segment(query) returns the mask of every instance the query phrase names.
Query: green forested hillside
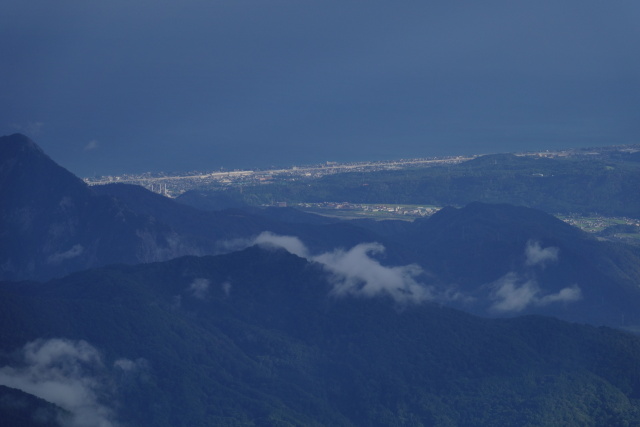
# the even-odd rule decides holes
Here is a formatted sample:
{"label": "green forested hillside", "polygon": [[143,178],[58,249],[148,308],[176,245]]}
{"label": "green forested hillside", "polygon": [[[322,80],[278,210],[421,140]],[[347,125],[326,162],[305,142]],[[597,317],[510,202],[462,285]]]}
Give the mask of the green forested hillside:
{"label": "green forested hillside", "polygon": [[3,425],[14,427],[55,427],[60,425],[58,421],[63,420],[69,415],[64,411],[54,405],[34,396],[16,389],[4,386],[0,386],[0,415]]}
{"label": "green forested hillside", "polygon": [[[388,234],[388,238],[411,253],[414,260],[447,288],[456,290],[470,298],[459,298],[444,303],[482,315],[545,314],[573,321],[635,329],[640,325],[637,308],[640,302],[640,254],[636,248],[616,243],[602,241],[546,213],[529,208],[476,202],[461,208],[447,207],[430,217],[418,220]],[[580,297],[574,301],[563,303],[538,304],[533,295],[528,305],[501,312],[494,310],[496,301],[496,288],[507,283],[514,286],[509,295],[520,301],[525,301],[528,285],[539,291],[539,296],[555,294],[572,288],[579,289]],[[531,261],[529,252],[536,248],[550,256],[548,260],[539,264]]]}
{"label": "green forested hillside", "polygon": [[400,305],[385,297],[332,297],[329,276],[318,266],[281,250],[253,249],[218,257],[189,257],[156,264],[110,267],[78,273],[47,283],[3,283],[0,288],[2,361],[0,371],[5,376],[31,362],[16,356],[27,342],[43,344],[64,338],[68,348],[83,348],[85,353],[100,353],[101,360],[91,368],[68,370],[92,378],[102,378],[96,405],[110,422],[141,426],[284,426],[288,425],[367,426],[624,425],[640,424],[640,338],[607,328],[575,325],[548,318],[526,317],[508,320],[482,319],[431,303]]}
{"label": "green forested hillside", "polygon": [[[0,282],[0,423],[23,426],[125,427],[130,426],[531,426],[544,425],[605,426],[640,425],[640,338],[614,329],[568,323],[541,314],[573,321],[632,329],[640,324],[637,307],[640,299],[640,255],[635,248],[602,242],[540,211],[520,206],[471,203],[462,209],[448,207],[429,218],[408,222],[333,221],[291,210],[264,210],[249,208],[212,213],[191,208],[133,186],[109,186],[95,191],[50,160],[30,139],[19,135],[3,138],[0,196],[3,277],[14,279],[60,277],[46,282]],[[322,180],[244,189],[242,194],[225,193],[225,204],[240,196],[253,203],[272,200],[341,200],[464,204],[471,200],[505,201],[552,210],[608,209],[619,214],[637,209],[636,165],[631,157],[588,160],[556,160],[491,155],[459,166],[327,177]],[[168,259],[182,253],[221,252],[227,255],[176,258],[170,261],[77,271],[90,266]],[[454,310],[451,306],[499,318],[489,319]]]}

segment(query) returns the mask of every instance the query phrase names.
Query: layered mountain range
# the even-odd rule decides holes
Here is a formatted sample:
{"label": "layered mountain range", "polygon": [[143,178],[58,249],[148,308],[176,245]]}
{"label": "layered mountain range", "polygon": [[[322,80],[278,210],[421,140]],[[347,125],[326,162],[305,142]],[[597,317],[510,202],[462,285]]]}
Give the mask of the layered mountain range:
{"label": "layered mountain range", "polygon": [[112,426],[223,426],[343,425],[350,426],[634,425],[640,423],[640,338],[615,328],[634,330],[640,325],[640,258],[636,248],[597,239],[541,211],[514,205],[477,203],[443,209],[431,217],[414,221],[339,221],[287,209],[235,208],[205,211],[126,184],[90,187],[47,157],[34,142],[19,134],[0,139],[0,414],[15,425]]}
{"label": "layered mountain range", "polygon": [[[114,266],[85,271],[44,283],[2,283],[1,292],[2,347],[11,356],[1,358],[0,384],[26,391],[60,407],[74,423],[84,418],[91,425],[182,426],[324,425],[357,426],[442,425],[479,426],[504,425],[620,425],[640,422],[640,339],[614,330],[571,324],[544,317],[522,317],[506,320],[479,318],[429,302],[399,305],[392,295],[336,292],[349,278],[330,274],[324,267],[270,245],[217,256],[180,258],[166,262],[132,266]],[[58,394],[47,392],[52,387],[59,390]]]}
{"label": "layered mountain range", "polygon": [[230,210],[222,212],[204,212],[173,201],[137,186],[119,185],[92,188],[53,161],[33,142],[22,134],[0,137],[0,234],[3,244],[0,250],[0,280],[45,279],[88,268],[115,263],[135,263],[165,260],[188,254],[200,255],[226,251],[243,244],[240,240],[254,237],[263,230],[307,236],[308,240],[329,245],[334,243],[355,244],[372,233],[349,226],[350,233],[335,232],[330,243],[325,241],[326,231],[297,226],[239,210]]}
{"label": "layered mountain range", "polygon": [[462,208],[446,208],[431,217],[414,221],[338,221],[289,209],[237,208],[213,211],[197,209],[132,185],[117,184],[90,187],[54,162],[32,141],[20,134],[1,138],[0,149],[2,155],[0,199],[1,220],[0,278],[5,280],[48,279],[84,269],[116,263],[132,264],[166,260],[185,255],[219,254],[251,246],[263,232],[298,239],[297,246],[304,246],[308,260],[339,251],[347,253],[357,248],[363,262],[381,263],[390,269],[415,266],[399,286],[414,281],[429,291],[429,299],[482,315],[547,314],[574,321],[633,328],[640,324],[637,307],[640,302],[640,257],[637,248],[599,240],[541,211],[504,204],[472,203]]}

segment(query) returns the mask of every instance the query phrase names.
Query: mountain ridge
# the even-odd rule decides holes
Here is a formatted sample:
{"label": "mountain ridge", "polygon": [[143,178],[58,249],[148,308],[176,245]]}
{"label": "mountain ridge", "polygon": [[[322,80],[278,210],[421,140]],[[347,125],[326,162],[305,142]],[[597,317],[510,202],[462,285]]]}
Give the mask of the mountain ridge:
{"label": "mountain ridge", "polygon": [[[280,249],[254,247],[224,255],[197,257],[190,256],[152,264],[111,266],[85,271],[46,283],[3,284],[0,302],[3,325],[11,315],[11,330],[3,329],[2,350],[13,350],[27,340],[43,344],[46,337],[65,337],[68,346],[84,342],[102,352],[106,371],[102,373],[115,380],[119,419],[141,426],[224,425],[301,425],[384,426],[409,425],[462,426],[545,424],[564,418],[570,425],[613,425],[640,420],[640,360],[640,338],[613,329],[571,324],[550,318],[531,316],[508,319],[485,319],[431,303],[399,307],[386,297],[332,296],[330,275],[316,265]],[[121,368],[107,364],[120,360],[121,366],[141,366],[128,374],[126,387],[120,385]],[[161,411],[153,402],[164,402]]]}
{"label": "mountain ridge", "polygon": [[[32,140],[16,135],[0,139],[0,332],[0,417],[33,426],[29,415],[3,403],[19,399],[39,412],[47,425],[171,427],[190,426],[376,426],[619,425],[640,424],[640,337],[602,325],[621,328],[639,325],[640,253],[632,248],[600,241],[540,211],[519,206],[471,203],[462,208],[445,208],[430,218],[411,223],[326,220],[291,210],[277,211],[248,208],[207,212],[183,205],[136,187],[116,185],[93,189],[48,158]],[[219,242],[227,253],[214,254]]]}
{"label": "mountain ridge", "polygon": [[[0,188],[0,235],[4,244],[0,247],[0,279],[29,279],[44,280],[87,268],[116,263],[154,262],[186,255],[216,254],[244,248],[265,232],[297,240],[312,256],[334,257],[341,252],[361,255],[360,262],[383,266],[382,271],[407,271],[415,264],[423,272],[413,279],[433,288],[440,302],[484,316],[510,316],[520,314],[547,314],[568,320],[630,328],[639,327],[640,318],[635,307],[640,303],[640,253],[627,246],[601,242],[541,211],[504,204],[472,203],[463,208],[447,207],[429,218],[419,219],[411,223],[325,220],[289,209],[280,211],[246,208],[210,212],[180,204],[142,188],[120,184],[91,188],[46,157],[34,142],[23,136],[13,136],[17,140],[4,145],[6,152],[22,153],[22,166],[17,168],[16,156],[4,158],[0,168],[12,184]],[[536,264],[527,259],[531,251],[547,257]]]}
{"label": "mountain ridge", "polygon": [[4,183],[0,188],[0,236],[4,242],[0,250],[0,279],[43,279],[80,269],[120,261],[146,261],[189,252],[189,242],[181,241],[170,228],[159,224],[147,216],[135,214],[109,198],[96,195],[84,182],[54,162],[31,139],[19,134],[0,138],[0,177]]}

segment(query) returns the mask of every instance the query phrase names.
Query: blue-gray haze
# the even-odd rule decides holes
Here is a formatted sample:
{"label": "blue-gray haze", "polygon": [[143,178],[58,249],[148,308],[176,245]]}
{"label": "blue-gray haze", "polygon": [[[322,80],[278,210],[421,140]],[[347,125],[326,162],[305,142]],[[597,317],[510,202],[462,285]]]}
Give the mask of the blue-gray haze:
{"label": "blue-gray haze", "polygon": [[35,139],[56,161],[79,175],[249,167],[285,166],[331,161],[351,161],[640,143],[640,2],[579,0],[557,1],[310,1],[220,0],[150,1],[9,0],[0,6],[0,134],[24,133]]}

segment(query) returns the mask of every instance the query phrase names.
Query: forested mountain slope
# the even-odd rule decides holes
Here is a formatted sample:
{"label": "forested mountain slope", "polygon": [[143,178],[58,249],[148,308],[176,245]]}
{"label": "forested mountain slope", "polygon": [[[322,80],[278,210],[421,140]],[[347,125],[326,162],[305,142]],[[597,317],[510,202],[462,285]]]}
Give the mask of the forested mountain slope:
{"label": "forested mountain slope", "polygon": [[[78,273],[47,283],[1,284],[2,359],[0,383],[31,384],[31,393],[41,393],[44,380],[72,385],[89,396],[82,407],[56,402],[74,416],[93,417],[117,425],[158,426],[237,426],[322,425],[367,426],[432,425],[436,426],[553,425],[631,425],[640,422],[640,339],[611,329],[576,325],[541,317],[496,320],[479,318],[427,302],[402,304],[383,293],[368,296],[335,294],[336,279],[322,267],[278,249],[253,247],[243,251],[214,257],[190,257],[139,266],[115,266]],[[62,374],[51,374],[58,364],[68,367]]]}

